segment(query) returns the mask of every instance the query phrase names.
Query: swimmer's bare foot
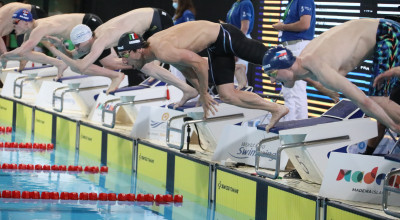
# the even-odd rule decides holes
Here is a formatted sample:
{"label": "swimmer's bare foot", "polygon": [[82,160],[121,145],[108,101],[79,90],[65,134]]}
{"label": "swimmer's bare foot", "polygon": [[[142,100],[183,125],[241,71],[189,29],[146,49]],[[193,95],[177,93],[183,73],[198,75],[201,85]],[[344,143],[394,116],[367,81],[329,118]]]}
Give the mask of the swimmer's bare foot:
{"label": "swimmer's bare foot", "polygon": [[268,133],[270,129],[275,126],[276,123],[284,116],[289,112],[289,110],[286,106],[280,105],[278,105],[278,109],[273,112],[271,112],[272,116],[269,123],[266,127],[265,129]]}
{"label": "swimmer's bare foot", "polygon": [[235,74],[234,72],[238,85],[237,90],[239,90],[246,86],[247,84],[246,67],[245,65],[241,64],[236,64],[235,67]]}
{"label": "swimmer's bare foot", "polygon": [[57,80],[63,76],[63,72],[68,68],[68,65],[64,63],[64,62],[60,60],[60,61],[56,66],[58,70],[57,76],[56,78]]}
{"label": "swimmer's bare foot", "polygon": [[57,76],[52,80],[57,81],[61,78],[62,78],[63,75],[61,75],[57,74]]}
{"label": "swimmer's bare foot", "polygon": [[177,102],[174,106],[174,109],[178,107],[182,106],[189,100],[196,97],[198,95],[198,91],[192,87],[188,86],[188,89],[185,91],[183,91],[183,96],[181,100],[180,100],[178,104]]}
{"label": "swimmer's bare foot", "polygon": [[115,91],[117,88],[118,90],[118,88],[120,84],[123,80],[125,76],[126,75],[121,72],[120,73],[117,77],[113,78],[110,79],[112,80],[110,85],[107,91],[106,92],[107,95],[111,92]]}
{"label": "swimmer's bare foot", "polygon": [[26,65],[28,62],[28,60],[20,60],[20,63],[18,71],[21,72],[25,69]]}

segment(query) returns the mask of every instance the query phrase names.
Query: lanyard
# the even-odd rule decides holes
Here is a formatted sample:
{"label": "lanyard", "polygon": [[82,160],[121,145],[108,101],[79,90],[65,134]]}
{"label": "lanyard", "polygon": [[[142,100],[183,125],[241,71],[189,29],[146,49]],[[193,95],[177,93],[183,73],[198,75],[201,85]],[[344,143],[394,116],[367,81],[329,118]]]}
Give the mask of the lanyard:
{"label": "lanyard", "polygon": [[228,15],[228,21],[227,22],[231,23],[231,17],[234,10],[239,3],[240,5],[240,1],[236,1],[238,2],[235,2],[233,6]]}
{"label": "lanyard", "polygon": [[294,0],[290,0],[290,2],[287,6],[282,19],[284,21],[286,18],[288,14],[290,7]]}

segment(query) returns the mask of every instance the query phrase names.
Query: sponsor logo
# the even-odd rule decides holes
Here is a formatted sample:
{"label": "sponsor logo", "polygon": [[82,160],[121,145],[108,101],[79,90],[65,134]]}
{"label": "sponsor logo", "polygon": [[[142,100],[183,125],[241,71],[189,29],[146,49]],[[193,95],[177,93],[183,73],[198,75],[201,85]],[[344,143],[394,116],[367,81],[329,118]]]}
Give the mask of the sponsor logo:
{"label": "sponsor logo", "polygon": [[80,136],[82,137],[82,139],[90,141],[92,141],[92,138],[84,135]]}
{"label": "sponsor logo", "polygon": [[131,44],[135,44],[140,43],[140,42],[139,38],[138,40],[132,40],[127,43]]}
{"label": "sponsor logo", "polygon": [[154,163],[154,159],[144,156],[143,157],[140,153],[139,155],[139,160],[141,160],[151,163],[155,164]]}
{"label": "sponsor logo", "polygon": [[228,185],[226,185],[222,183],[221,184],[221,180],[218,184],[218,188],[219,190],[221,189],[225,190],[238,194],[239,190],[239,189],[234,188]]}
{"label": "sponsor logo", "polygon": [[169,113],[164,113],[161,118],[162,121],[165,121],[169,119]]}
{"label": "sponsor logo", "polygon": [[38,119],[35,120],[37,123],[44,124],[46,123],[42,120]]}
{"label": "sponsor logo", "polygon": [[[256,143],[242,142],[241,146],[236,153],[234,152],[229,152],[229,155],[235,158],[240,159],[246,159],[250,157],[254,157],[256,153],[255,146],[256,148]],[[274,156],[277,154],[267,151],[263,151],[263,153]],[[270,158],[269,157],[269,161],[275,160]]]}
{"label": "sponsor logo", "polygon": [[[384,180],[387,174],[383,173],[378,174],[378,167],[374,167],[371,171],[366,173],[363,171],[356,171],[344,169],[340,169],[336,179],[336,181],[341,181],[357,183],[364,184],[373,184],[374,182],[378,185],[381,185]],[[392,176],[389,180],[389,185],[396,188],[399,188],[400,184],[400,176],[394,175],[396,176]],[[394,167],[392,170],[395,169]]]}
{"label": "sponsor logo", "polygon": [[164,122],[155,121],[151,120],[150,125],[151,128],[156,128],[166,123]]}

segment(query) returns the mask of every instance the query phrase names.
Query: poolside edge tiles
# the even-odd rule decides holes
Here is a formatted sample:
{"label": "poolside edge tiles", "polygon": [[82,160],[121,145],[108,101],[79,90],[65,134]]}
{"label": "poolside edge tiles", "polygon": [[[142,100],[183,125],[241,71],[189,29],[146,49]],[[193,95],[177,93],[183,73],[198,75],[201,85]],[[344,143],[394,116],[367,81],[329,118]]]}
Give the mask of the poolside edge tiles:
{"label": "poolside edge tiles", "polygon": [[188,219],[194,219],[198,216],[208,216],[207,210],[208,206],[210,182],[210,166],[207,164],[199,162],[176,155],[175,154],[174,183],[174,195],[178,194],[183,195],[185,201],[189,200],[199,205],[203,206],[203,208],[189,209],[173,209],[172,219],[178,219],[184,216]]}
{"label": "poolside edge tiles", "polygon": [[79,133],[79,154],[80,158],[82,156],[87,157],[91,159],[97,163],[97,167],[101,162],[102,144],[102,136],[103,132],[101,130],[82,124],[80,124]]}
{"label": "poolside edge tiles", "polygon": [[0,125],[3,126],[7,127],[8,126],[12,126],[13,120],[14,105],[13,101],[7,99],[1,98],[0,99]]}
{"label": "poolside edge tiles", "polygon": [[367,212],[360,209],[354,208],[346,204],[339,202],[331,201],[327,201],[325,204],[325,218],[323,219],[341,219],[362,220],[370,220],[389,219],[385,217],[381,215],[377,215],[370,212]]}
{"label": "poolside edge tiles", "polygon": [[107,166],[110,168],[114,168],[119,170],[126,174],[131,174],[132,172],[132,166],[133,160],[132,162],[133,146],[133,140],[131,140],[119,137],[115,135],[108,133],[107,136]]}
{"label": "poolside edge tiles", "polygon": [[316,200],[312,200],[308,198],[302,197],[304,196],[294,194],[290,192],[276,188],[272,186],[268,186],[268,201],[266,206],[267,212],[267,219],[302,219],[306,220],[311,219],[316,219]]}
{"label": "poolside edge tiles", "polygon": [[147,187],[139,183],[141,179],[154,185],[155,187],[166,188],[167,174],[167,152],[153,148],[141,143],[138,144],[137,163],[137,182],[138,180],[137,188],[142,191],[136,192],[139,193],[151,193],[155,194],[160,193],[164,193],[166,192],[155,192],[151,190],[147,191]]}
{"label": "poolside edge tiles", "polygon": [[76,121],[72,121],[61,117],[57,117],[56,122],[55,128],[56,130],[56,146],[59,147],[63,147],[75,153],[76,137],[77,128]]}
{"label": "poolside edge tiles", "polygon": [[216,178],[216,187],[215,185],[216,195],[215,202],[216,206],[215,208],[216,214],[215,218],[218,219],[218,213],[231,217],[235,219],[255,219],[256,211],[256,199],[257,195],[256,190],[257,183],[256,181],[217,169]]}
{"label": "poolside edge tiles", "polygon": [[30,142],[32,137],[32,122],[33,112],[32,107],[20,103],[16,103],[16,117],[15,132],[18,132],[18,135],[15,140],[17,142]]}
{"label": "poolside edge tiles", "polygon": [[34,142],[41,143],[51,143],[52,138],[53,124],[53,115],[49,113],[36,109],[35,108],[34,128],[34,132],[33,139],[34,137]]}

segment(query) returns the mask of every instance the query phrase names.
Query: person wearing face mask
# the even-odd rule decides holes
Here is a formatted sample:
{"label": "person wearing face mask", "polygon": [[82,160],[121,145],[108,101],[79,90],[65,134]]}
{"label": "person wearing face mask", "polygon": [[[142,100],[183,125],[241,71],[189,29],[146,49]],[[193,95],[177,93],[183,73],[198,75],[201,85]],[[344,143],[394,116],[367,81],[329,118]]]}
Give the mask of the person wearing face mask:
{"label": "person wearing face mask", "polygon": [[195,17],[196,11],[194,6],[192,0],[173,0],[172,6],[173,6],[176,11],[174,16],[173,17],[174,25],[189,21],[194,21],[195,19]]}

